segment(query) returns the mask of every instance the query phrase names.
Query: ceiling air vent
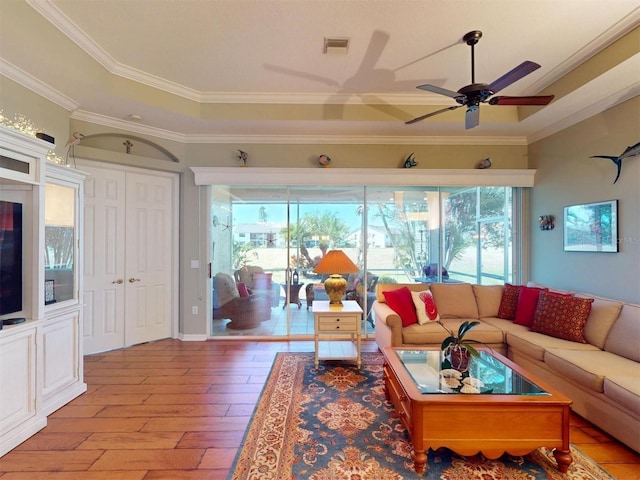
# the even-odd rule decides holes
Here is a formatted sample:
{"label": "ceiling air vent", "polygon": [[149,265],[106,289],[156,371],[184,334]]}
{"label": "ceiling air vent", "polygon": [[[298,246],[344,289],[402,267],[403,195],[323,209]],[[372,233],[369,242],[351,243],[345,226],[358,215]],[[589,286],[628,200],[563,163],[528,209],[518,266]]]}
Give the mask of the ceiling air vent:
{"label": "ceiling air vent", "polygon": [[346,54],[348,50],[349,39],[345,38],[325,38],[324,43],[323,54]]}

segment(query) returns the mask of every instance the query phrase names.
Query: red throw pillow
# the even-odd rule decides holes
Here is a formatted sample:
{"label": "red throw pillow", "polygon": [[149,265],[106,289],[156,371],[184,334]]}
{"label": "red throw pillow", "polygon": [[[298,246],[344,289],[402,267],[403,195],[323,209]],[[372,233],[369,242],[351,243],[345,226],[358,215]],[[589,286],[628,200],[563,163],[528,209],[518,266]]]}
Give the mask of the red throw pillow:
{"label": "red throw pillow", "polygon": [[548,291],[548,289],[543,289],[532,287],[522,286],[519,294],[514,324],[529,326],[531,326],[538,301],[539,295],[541,291]]}
{"label": "red throw pillow", "polygon": [[520,295],[521,286],[517,285],[512,285],[508,283],[505,283],[502,297],[497,316],[499,318],[512,320],[515,319],[516,315],[519,293]]}
{"label": "red throw pillow", "polygon": [[242,282],[238,282],[237,285],[237,287],[240,297],[248,297],[249,295],[249,293],[246,284]]}
{"label": "red throw pillow", "polygon": [[386,302],[392,310],[393,310],[400,316],[403,327],[405,327],[417,323],[417,316],[410,289],[406,286],[399,289],[382,292]]}
{"label": "red throw pillow", "polygon": [[584,329],[594,298],[588,298],[576,297],[570,294],[561,294],[553,292],[541,292],[538,304],[530,330],[558,338],[581,343],[588,343],[584,336]]}

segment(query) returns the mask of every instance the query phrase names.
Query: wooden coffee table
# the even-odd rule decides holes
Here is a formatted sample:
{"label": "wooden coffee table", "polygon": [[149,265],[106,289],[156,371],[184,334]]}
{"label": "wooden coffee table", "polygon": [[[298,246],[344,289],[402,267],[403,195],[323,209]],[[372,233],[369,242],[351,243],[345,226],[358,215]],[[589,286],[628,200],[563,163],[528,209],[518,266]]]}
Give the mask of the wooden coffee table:
{"label": "wooden coffee table", "polygon": [[[471,456],[481,452],[486,458],[495,459],[507,452],[514,455],[524,455],[542,446],[553,448],[559,471],[566,473],[572,461],[569,436],[570,408],[572,401],[503,356],[494,352],[482,351],[479,359],[473,358],[467,375],[480,380],[484,385],[478,386],[479,394],[461,393],[446,386],[442,381],[441,350],[421,349],[384,348],[384,378],[387,396],[394,406],[411,438],[414,467],[417,473],[424,473],[428,449],[448,448],[464,456]],[[465,382],[480,385],[476,380]],[[456,373],[447,371],[443,374]]]}

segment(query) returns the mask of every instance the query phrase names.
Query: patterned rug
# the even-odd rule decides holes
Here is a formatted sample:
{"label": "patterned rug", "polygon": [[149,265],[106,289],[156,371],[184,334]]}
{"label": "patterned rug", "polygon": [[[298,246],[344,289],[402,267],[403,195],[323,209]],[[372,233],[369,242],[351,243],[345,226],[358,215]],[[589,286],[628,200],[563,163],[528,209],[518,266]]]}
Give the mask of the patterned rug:
{"label": "patterned rug", "polygon": [[279,353],[272,369],[228,479],[269,480],[372,480],[431,479],[454,480],[466,479],[535,480],[541,479],[566,480],[609,480],[614,479],[572,445],[573,462],[565,475],[558,473],[551,450],[541,448],[524,457],[505,455],[494,461],[480,456],[462,457],[444,448],[428,452],[426,471],[421,475],[414,473],[408,434],[385,397],[382,374],[383,356],[378,353],[364,353],[360,371],[350,362],[321,362],[319,368],[315,370],[313,353]]}

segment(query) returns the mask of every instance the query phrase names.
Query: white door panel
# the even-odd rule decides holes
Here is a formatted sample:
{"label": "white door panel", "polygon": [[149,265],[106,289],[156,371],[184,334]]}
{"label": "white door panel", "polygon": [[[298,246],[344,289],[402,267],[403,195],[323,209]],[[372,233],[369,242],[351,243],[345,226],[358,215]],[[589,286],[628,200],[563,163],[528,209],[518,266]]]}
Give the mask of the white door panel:
{"label": "white door panel", "polygon": [[117,348],[124,346],[125,334],[124,324],[125,266],[125,199],[126,191],[124,187],[125,173],[115,170],[83,167],[90,175],[85,182],[84,233],[85,237],[84,264],[84,345],[86,354]]}
{"label": "white door panel", "polygon": [[126,343],[131,344],[169,337],[171,333],[170,311],[171,257],[170,241],[171,237],[171,179],[164,177],[156,177],[149,175],[128,174],[127,179],[127,286],[127,319],[135,317],[135,322],[126,322]]}
{"label": "white door panel", "polygon": [[92,353],[159,339],[171,336],[172,282],[172,234],[174,219],[173,211],[174,185],[173,179],[166,176],[82,165],[81,168],[91,174],[85,192],[85,329],[85,353]]}

